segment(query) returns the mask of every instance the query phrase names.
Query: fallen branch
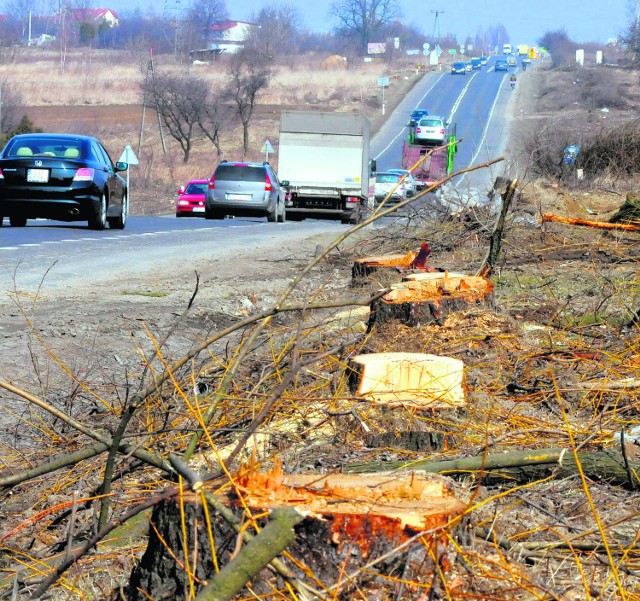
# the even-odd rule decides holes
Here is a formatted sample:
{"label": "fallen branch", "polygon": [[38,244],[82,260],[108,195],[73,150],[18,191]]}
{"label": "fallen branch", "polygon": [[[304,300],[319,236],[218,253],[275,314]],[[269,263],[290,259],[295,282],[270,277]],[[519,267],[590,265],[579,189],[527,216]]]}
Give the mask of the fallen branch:
{"label": "fallen branch", "polygon": [[631,231],[640,231],[640,225],[638,225],[627,223],[615,223],[580,219],[576,218],[570,218],[552,214],[542,214],[541,223],[550,222],[565,223],[563,224],[605,229]]}
{"label": "fallen branch", "polygon": [[[524,482],[552,477],[563,478],[579,473],[575,455],[570,449],[549,448],[535,451],[528,450],[483,456],[431,461],[417,461],[373,462],[348,464],[344,470],[348,473],[364,473],[407,469],[411,470],[445,474],[451,476],[476,475],[489,484],[501,481]],[[629,488],[640,482],[640,462],[629,462],[629,472],[627,471],[622,453],[610,449],[606,451],[594,452],[578,452],[577,456],[585,476],[591,479]],[[633,476],[634,480],[629,481],[629,473]]]}

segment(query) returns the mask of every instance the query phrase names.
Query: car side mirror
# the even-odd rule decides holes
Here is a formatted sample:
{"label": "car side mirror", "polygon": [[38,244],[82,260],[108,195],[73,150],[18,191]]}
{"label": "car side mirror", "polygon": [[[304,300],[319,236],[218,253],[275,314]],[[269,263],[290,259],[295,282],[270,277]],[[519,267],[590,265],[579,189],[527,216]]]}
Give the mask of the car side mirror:
{"label": "car side mirror", "polygon": [[180,186],[178,190],[178,191],[179,194],[183,194],[185,190],[185,187],[184,186]]}
{"label": "car side mirror", "polygon": [[115,166],[115,170],[118,171],[127,171],[129,167],[128,163],[126,162],[122,162],[118,161]]}

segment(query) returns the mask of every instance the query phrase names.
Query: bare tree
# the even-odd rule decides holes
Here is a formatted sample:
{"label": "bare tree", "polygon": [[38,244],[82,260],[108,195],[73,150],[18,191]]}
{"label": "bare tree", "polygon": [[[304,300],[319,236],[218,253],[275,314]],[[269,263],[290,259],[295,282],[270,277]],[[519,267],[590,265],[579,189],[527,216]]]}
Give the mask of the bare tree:
{"label": "bare tree", "polygon": [[192,40],[192,44],[196,40],[200,47],[204,47],[207,41],[208,36],[214,23],[221,21],[228,18],[228,14],[225,0],[191,0],[186,11],[186,24],[189,31],[188,39]]}
{"label": "bare tree", "polygon": [[183,152],[183,162],[188,163],[195,138],[201,130],[197,127],[203,118],[203,112],[209,93],[209,88],[205,81],[195,76],[184,74],[177,75],[171,74],[156,74],[147,84],[146,98],[151,100],[170,136],[179,143]]}
{"label": "bare tree", "polygon": [[243,129],[243,158],[248,153],[249,145],[249,124],[254,112],[259,92],[268,86],[271,76],[271,71],[266,57],[253,49],[246,49],[232,56],[228,71],[229,80],[225,96],[234,104],[236,116],[240,119]]}
{"label": "bare tree", "polygon": [[27,35],[28,24],[30,15],[35,16],[40,3],[36,0],[5,0],[3,4],[5,13],[12,17],[20,22],[21,30],[21,34],[23,38]]}
{"label": "bare tree", "polygon": [[218,94],[210,94],[208,99],[201,112],[198,124],[202,133],[215,146],[218,158],[222,155],[220,136],[221,132],[228,125],[228,109],[223,103],[222,95]]}
{"label": "bare tree", "polygon": [[330,14],[338,21],[338,30],[347,35],[352,35],[358,38],[361,50],[365,50],[372,37],[376,33],[385,25],[391,22],[400,15],[398,0],[337,0],[331,4]]}
{"label": "bare tree", "polygon": [[297,8],[290,2],[283,2],[279,4],[272,4],[261,9],[258,13],[253,15],[252,20],[258,27],[252,30],[249,43],[259,52],[271,58],[296,52],[297,40],[300,27],[300,14]]}

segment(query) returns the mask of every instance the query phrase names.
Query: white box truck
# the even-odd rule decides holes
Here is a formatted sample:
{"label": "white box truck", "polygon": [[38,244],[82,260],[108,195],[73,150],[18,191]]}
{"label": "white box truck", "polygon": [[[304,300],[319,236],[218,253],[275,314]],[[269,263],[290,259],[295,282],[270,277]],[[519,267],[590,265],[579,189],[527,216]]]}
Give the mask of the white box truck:
{"label": "white box truck", "polygon": [[281,114],[278,156],[278,177],[287,190],[287,220],[301,220],[307,217],[340,219],[344,223],[359,222],[373,205],[375,178],[375,162],[369,159],[370,124],[366,117],[350,113],[299,111],[285,111]]}

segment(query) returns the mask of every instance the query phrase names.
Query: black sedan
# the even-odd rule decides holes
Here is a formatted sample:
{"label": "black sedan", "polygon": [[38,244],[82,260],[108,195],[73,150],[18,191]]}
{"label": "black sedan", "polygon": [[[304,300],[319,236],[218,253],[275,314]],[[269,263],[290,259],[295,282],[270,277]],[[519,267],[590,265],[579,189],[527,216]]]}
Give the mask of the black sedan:
{"label": "black sedan", "polygon": [[27,219],[44,218],[66,221],[78,221],[87,220],[90,229],[103,230],[108,222],[111,228],[121,229],[125,228],[128,212],[128,192],[125,180],[117,173],[128,169],[128,164],[120,161],[114,165],[102,144],[95,138],[76,135],[39,133],[17,135],[10,140],[0,154],[0,226],[4,216],[8,217],[11,225],[17,227],[25,227]]}

